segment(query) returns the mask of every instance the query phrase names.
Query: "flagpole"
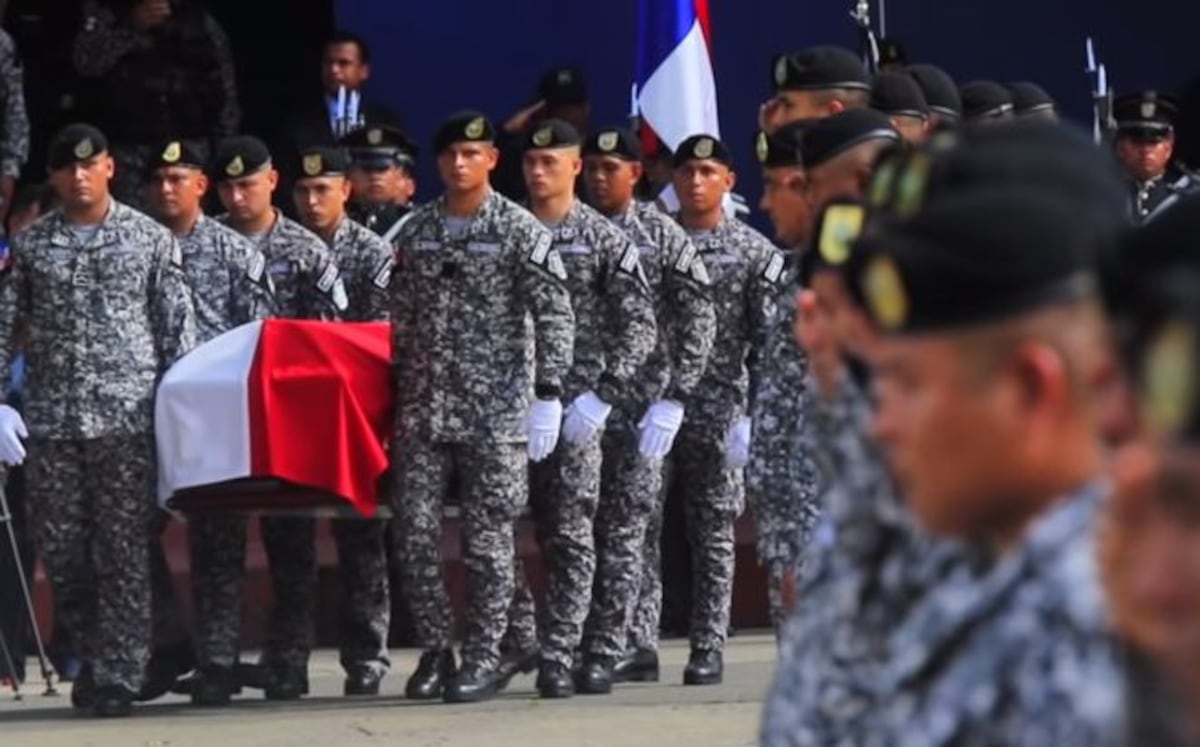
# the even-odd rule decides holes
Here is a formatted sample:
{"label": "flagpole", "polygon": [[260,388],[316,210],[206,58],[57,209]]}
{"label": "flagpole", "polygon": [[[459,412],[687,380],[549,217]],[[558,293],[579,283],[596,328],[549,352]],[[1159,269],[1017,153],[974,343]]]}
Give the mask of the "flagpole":
{"label": "flagpole", "polygon": [[886,0],[878,0],[879,12],[879,29],[880,37],[885,38],[887,37],[887,27],[886,4]]}

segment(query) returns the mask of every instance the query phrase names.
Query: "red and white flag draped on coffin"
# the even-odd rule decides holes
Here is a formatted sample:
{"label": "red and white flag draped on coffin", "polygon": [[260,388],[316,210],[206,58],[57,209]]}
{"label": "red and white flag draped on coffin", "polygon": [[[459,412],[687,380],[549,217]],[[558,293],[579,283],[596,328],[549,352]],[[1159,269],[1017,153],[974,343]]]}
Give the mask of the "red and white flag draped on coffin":
{"label": "red and white flag draped on coffin", "polygon": [[375,512],[378,482],[387,469],[393,399],[390,381],[390,333],[386,323],[338,323],[272,320],[240,326],[198,347],[171,367],[158,387],[155,418],[159,473],[159,500],[164,506],[177,491],[247,478],[277,479],[339,497],[368,517]]}

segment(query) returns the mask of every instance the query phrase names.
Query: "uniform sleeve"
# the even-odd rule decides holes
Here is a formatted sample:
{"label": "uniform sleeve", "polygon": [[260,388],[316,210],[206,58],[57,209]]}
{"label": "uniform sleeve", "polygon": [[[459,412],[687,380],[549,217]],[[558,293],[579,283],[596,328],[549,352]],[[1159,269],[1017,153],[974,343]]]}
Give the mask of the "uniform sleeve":
{"label": "uniform sleeve", "polygon": [[118,21],[114,12],[96,0],[86,0],[83,11],[83,25],[73,41],[73,60],[75,71],[81,76],[87,78],[99,77],[111,70],[122,57],[136,49],[148,47],[151,43],[148,36]]}
{"label": "uniform sleeve", "polygon": [[616,228],[605,231],[600,238],[606,248],[601,254],[606,264],[603,274],[609,333],[605,341],[606,368],[597,387],[597,395],[606,402],[615,402],[625,392],[656,344],[658,334],[654,306],[640,259],[639,249]]}
{"label": "uniform sleeve", "polygon": [[395,239],[395,259],[388,287],[387,296],[389,301],[388,310],[392,333],[393,381],[394,386],[398,386],[400,381],[400,365],[402,361],[410,365],[414,361],[408,346],[416,323],[416,295],[414,289],[414,276],[410,261],[406,261],[407,253],[412,240],[412,233],[402,229]]}
{"label": "uniform sleeve", "polygon": [[221,110],[218,117],[218,137],[226,137],[234,135],[240,131],[241,113],[238,101],[236,78],[232,50],[227,35],[212,16],[205,14],[205,30],[213,45],[218,68],[217,72],[222,98]]}
{"label": "uniform sleeve", "polygon": [[270,276],[266,269],[266,258],[262,252],[248,243],[241,246],[236,245],[229,247],[229,270],[232,281],[230,304],[230,320],[236,325],[267,319],[276,315],[276,309],[273,284]]}
{"label": "uniform sleeve", "polygon": [[16,238],[11,246],[12,258],[12,266],[8,274],[0,278],[0,382],[4,382],[4,390],[7,391],[7,384],[11,377],[11,367],[15,345],[14,337],[16,330],[24,325],[29,313],[30,303],[29,277],[25,259],[24,242]]}
{"label": "uniform sleeve", "polygon": [[192,295],[182,268],[182,256],[180,246],[174,237],[164,236],[155,240],[155,265],[153,281],[150,285],[150,310],[152,333],[156,343],[159,361],[159,374],[165,372],[177,359],[191,350],[195,343],[195,313]]}
{"label": "uniform sleeve", "polygon": [[539,226],[521,232],[521,243],[517,250],[518,256],[516,272],[522,297],[526,299],[535,327],[536,363],[535,385],[537,396],[547,398],[562,396],[563,382],[572,364],[575,327],[575,319],[570,297],[565,282],[567,276],[561,256],[553,247],[551,234]]}
{"label": "uniform sleeve", "polygon": [[785,262],[781,253],[770,246],[764,255],[746,286],[746,330],[748,347],[746,364],[749,376],[748,401],[753,401],[761,381],[764,362],[768,353],[766,349],[775,308],[776,297],[781,288],[780,284]]}
{"label": "uniform sleeve", "polygon": [[21,167],[28,160],[30,131],[23,88],[23,72],[13,39],[0,30],[0,98],[3,108],[3,130],[0,142],[0,175],[16,178],[20,175]]}
{"label": "uniform sleeve", "polygon": [[670,347],[672,375],[667,395],[673,399],[679,399],[691,393],[699,384],[714,346],[717,326],[716,312],[710,289],[710,279],[702,257],[683,231],[665,231],[661,254],[668,263],[663,269],[662,278],[664,292],[669,301],[671,316],[670,320],[660,320],[673,331],[672,343]]}
{"label": "uniform sleeve", "polygon": [[312,272],[304,281],[304,318],[312,320],[329,321],[345,321],[349,307],[349,300],[340,268],[322,244],[315,240],[312,248],[314,258],[310,266]]}
{"label": "uniform sleeve", "polygon": [[364,297],[361,301],[360,321],[386,321],[389,317],[389,288],[395,263],[392,248],[379,237],[372,234],[366,237],[367,245],[364,249],[361,271],[365,275],[356,283]]}

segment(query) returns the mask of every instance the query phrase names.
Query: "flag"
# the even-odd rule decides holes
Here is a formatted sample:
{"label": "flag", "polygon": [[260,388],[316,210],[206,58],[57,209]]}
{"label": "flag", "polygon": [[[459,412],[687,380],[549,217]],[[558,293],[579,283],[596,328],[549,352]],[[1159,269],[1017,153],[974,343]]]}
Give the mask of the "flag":
{"label": "flag", "polygon": [[277,479],[339,497],[367,517],[375,513],[378,482],[387,470],[392,418],[390,331],[386,323],[344,323],[272,320],[243,325],[211,340],[182,358],[165,374],[156,392],[155,423],[159,473],[159,502],[165,506],[176,491],[247,478]]}
{"label": "flag", "polygon": [[711,54],[708,0],[640,0],[639,38],[636,71],[638,113],[644,126],[672,151],[690,135],[704,133],[719,137],[717,99]]}

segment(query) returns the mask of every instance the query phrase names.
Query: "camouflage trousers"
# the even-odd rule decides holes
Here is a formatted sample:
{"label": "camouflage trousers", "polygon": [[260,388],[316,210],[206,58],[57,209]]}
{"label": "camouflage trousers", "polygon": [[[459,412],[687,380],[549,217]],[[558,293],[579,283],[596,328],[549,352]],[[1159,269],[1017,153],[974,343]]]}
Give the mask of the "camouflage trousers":
{"label": "camouflage trousers", "polygon": [[195,619],[195,640],[197,664],[201,667],[213,666],[231,669],[236,664],[240,647],[242,604],[242,584],[245,566],[247,517],[230,514],[199,514],[188,518],[188,531]]}
{"label": "camouflage trousers", "polygon": [[338,550],[340,590],[340,663],[346,671],[371,670],[381,674],[390,669],[387,645],[391,610],[385,537],[389,524],[386,520],[362,519],[339,519],[332,522],[332,529]]}
{"label": "camouflage trousers", "polygon": [[[610,425],[602,440],[603,461],[599,504],[594,525],[597,563],[590,610],[585,629],[584,650],[589,655],[619,658],[625,653],[631,625],[631,610],[638,604],[644,575],[651,586],[658,577],[658,569],[650,572],[645,569],[648,535],[655,512],[661,513],[663,475],[662,460],[647,460],[638,452],[638,430],[622,421]],[[653,623],[657,638],[658,612],[653,612]],[[653,546],[658,549],[658,534],[653,534]],[[655,606],[661,603],[661,591]]]}
{"label": "camouflage trousers", "polygon": [[151,639],[151,591],[148,545],[154,512],[155,466],[153,438],[147,435],[117,435],[87,440],[31,439],[27,466],[29,500],[37,542],[52,586],[60,627],[84,664],[90,666],[97,686],[119,685],[136,692],[141,687]]}
{"label": "camouflage trousers", "polygon": [[441,546],[443,501],[453,477],[457,477],[461,495],[463,555],[467,579],[467,623],[462,655],[464,663],[487,667],[496,667],[514,589],[514,553],[513,536],[515,521],[528,498],[528,463],[525,444],[505,443],[436,444],[425,441],[397,439],[395,474],[395,550],[402,567],[403,592],[411,611],[418,646],[427,649],[449,648],[453,643],[452,615],[444,580]]}
{"label": "camouflage trousers", "polygon": [[154,648],[166,647],[189,644],[191,637],[183,620],[172,574],[163,547],[162,536],[170,520],[169,513],[156,509],[152,518],[148,551],[151,580],[152,608],[152,642]]}
{"label": "camouflage trousers", "polygon": [[664,515],[665,485],[670,483],[673,465],[668,458],[661,464],[659,483],[643,537],[637,574],[631,581],[636,591],[627,611],[627,652],[658,649],[663,599],[662,572],[662,539]]}
{"label": "camouflage trousers", "polygon": [[[570,667],[581,641],[590,602],[596,563],[593,523],[600,491],[601,455],[600,435],[585,443],[573,446],[562,442],[548,460],[530,467],[530,502],[538,539],[549,581],[538,637],[540,658]],[[534,610],[525,575],[519,562],[514,563],[517,591],[510,609],[509,624],[516,629],[510,637],[524,646],[530,628],[534,627]]]}

